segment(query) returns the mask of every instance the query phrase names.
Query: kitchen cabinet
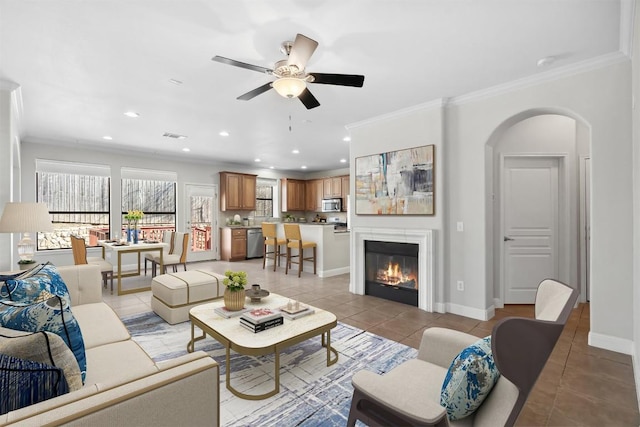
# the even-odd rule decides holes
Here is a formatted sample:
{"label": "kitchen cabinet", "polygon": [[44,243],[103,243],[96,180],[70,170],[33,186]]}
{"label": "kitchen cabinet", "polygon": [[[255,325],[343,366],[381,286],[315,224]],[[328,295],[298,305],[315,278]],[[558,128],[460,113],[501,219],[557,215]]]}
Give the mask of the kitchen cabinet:
{"label": "kitchen cabinet", "polygon": [[323,179],[317,179],[315,180],[309,180],[305,182],[306,201],[305,206],[306,211],[318,212],[322,212],[323,186]]}
{"label": "kitchen cabinet", "polygon": [[256,206],[256,175],[244,174],[228,172],[220,172],[220,211],[235,210],[255,210]]}
{"label": "kitchen cabinet", "polygon": [[232,261],[245,260],[247,253],[247,236],[246,229],[242,228],[233,228],[227,227],[221,229],[220,237],[221,241],[220,248],[221,246],[221,259],[225,261]]}
{"label": "kitchen cabinet", "polygon": [[[347,176],[343,176],[339,178],[341,178],[341,183],[342,197],[345,198],[350,194],[350,182],[348,174]],[[346,200],[343,200],[343,204],[346,204]],[[343,208],[346,209],[346,206]]]}
{"label": "kitchen cabinet", "polygon": [[304,211],[306,206],[305,192],[306,182],[302,180],[283,178],[281,181],[281,212]]}
{"label": "kitchen cabinet", "polygon": [[342,187],[341,177],[332,177],[330,178],[325,178],[323,181],[323,196],[325,199],[334,198],[342,198],[342,191],[341,187]]}

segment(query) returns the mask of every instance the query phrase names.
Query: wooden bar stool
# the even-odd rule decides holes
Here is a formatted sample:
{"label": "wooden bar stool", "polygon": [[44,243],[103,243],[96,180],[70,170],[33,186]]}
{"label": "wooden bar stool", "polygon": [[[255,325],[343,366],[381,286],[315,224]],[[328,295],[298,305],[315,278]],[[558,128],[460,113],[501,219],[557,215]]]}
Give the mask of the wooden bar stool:
{"label": "wooden bar stool", "polygon": [[[280,265],[280,257],[286,257],[286,250],[282,254],[280,247],[287,244],[286,239],[279,239],[277,236],[277,227],[275,223],[271,223],[263,222],[261,225],[264,242],[264,246],[263,269],[265,269],[267,257],[274,260],[273,270],[276,271],[276,260],[279,267]],[[270,245],[274,247],[273,251],[268,251]]]}
{"label": "wooden bar stool", "polygon": [[[285,274],[288,274],[288,270],[291,266],[292,262],[299,265],[298,274],[299,278],[303,269],[303,261],[313,261],[314,274],[316,274],[316,249],[317,245],[315,242],[303,241],[301,236],[300,229],[298,224],[286,224],[285,222],[284,227],[285,235],[287,243],[287,261],[285,270]],[[313,248],[313,257],[304,257],[303,249]],[[291,253],[291,249],[298,249],[298,255],[292,256]],[[297,262],[292,261],[292,258],[297,258],[299,258]]]}

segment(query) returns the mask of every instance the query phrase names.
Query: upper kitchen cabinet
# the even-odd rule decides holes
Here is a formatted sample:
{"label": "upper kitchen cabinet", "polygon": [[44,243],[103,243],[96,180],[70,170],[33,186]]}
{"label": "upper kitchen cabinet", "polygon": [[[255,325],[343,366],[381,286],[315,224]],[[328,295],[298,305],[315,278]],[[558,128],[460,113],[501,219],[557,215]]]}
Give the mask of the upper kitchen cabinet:
{"label": "upper kitchen cabinet", "polygon": [[307,180],[305,188],[306,196],[306,205],[305,210],[315,212],[322,212],[323,186],[323,179],[316,179],[314,180]]}
{"label": "upper kitchen cabinet", "polygon": [[300,211],[304,211],[306,206],[305,191],[306,182],[302,180],[283,178],[281,181],[281,212]]}
{"label": "upper kitchen cabinet", "polygon": [[342,198],[346,198],[350,193],[350,186],[349,175],[340,177],[341,179]]}
{"label": "upper kitchen cabinet", "polygon": [[256,209],[256,175],[244,174],[228,172],[220,172],[220,207],[221,211],[234,210],[245,210],[250,211]]}
{"label": "upper kitchen cabinet", "polygon": [[323,181],[323,198],[342,198],[342,182],[341,177],[333,177],[331,178],[325,178]]}

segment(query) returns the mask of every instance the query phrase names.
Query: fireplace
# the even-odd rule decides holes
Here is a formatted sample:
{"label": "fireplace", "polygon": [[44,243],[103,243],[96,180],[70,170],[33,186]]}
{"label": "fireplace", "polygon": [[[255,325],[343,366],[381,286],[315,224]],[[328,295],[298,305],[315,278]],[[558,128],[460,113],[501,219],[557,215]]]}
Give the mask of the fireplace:
{"label": "fireplace", "polygon": [[418,282],[418,262],[419,244],[382,241],[364,240],[365,256],[365,294],[390,300],[418,307],[418,295],[419,291]]}

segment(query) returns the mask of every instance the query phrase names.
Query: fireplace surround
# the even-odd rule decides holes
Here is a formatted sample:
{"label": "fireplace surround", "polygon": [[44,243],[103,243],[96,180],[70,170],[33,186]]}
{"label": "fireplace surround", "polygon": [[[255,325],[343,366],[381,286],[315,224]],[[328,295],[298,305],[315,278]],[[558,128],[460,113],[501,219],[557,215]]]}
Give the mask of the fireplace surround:
{"label": "fireplace surround", "polygon": [[418,245],[418,307],[423,310],[433,312],[435,295],[434,282],[434,253],[433,230],[427,229],[402,229],[359,227],[354,227],[351,231],[351,275],[350,292],[360,295],[365,295],[365,240],[405,243],[413,243]]}

